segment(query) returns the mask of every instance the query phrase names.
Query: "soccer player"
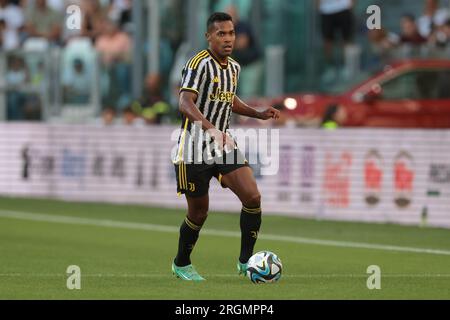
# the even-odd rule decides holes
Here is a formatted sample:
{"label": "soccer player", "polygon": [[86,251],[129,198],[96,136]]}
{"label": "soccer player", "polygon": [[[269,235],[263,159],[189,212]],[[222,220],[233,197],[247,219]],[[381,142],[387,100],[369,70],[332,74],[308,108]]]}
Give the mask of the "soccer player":
{"label": "soccer player", "polygon": [[[197,281],[205,280],[196,270],[191,263],[190,256],[199,236],[200,231],[207,217],[209,206],[208,188],[211,177],[216,177],[222,185],[235,193],[242,203],[242,209],[240,218],[241,236],[241,248],[237,265],[239,274],[245,274],[247,263],[252,254],[261,224],[261,197],[252,171],[233,139],[228,133],[231,112],[242,115],[265,120],[279,117],[279,111],[271,107],[263,111],[258,111],[245,104],[236,94],[240,70],[240,65],[230,57],[233,50],[235,39],[234,25],[231,16],[225,13],[214,13],[208,18],[206,36],[209,46],[207,50],[201,51],[187,62],[183,70],[179,102],[179,109],[183,117],[182,129],[179,139],[177,156],[174,160],[178,193],[186,196],[188,207],[188,213],[180,228],[178,252],[172,264],[172,271],[179,279]],[[200,131],[209,133],[212,142],[203,141],[199,148],[190,133]],[[203,152],[200,161],[192,161],[192,154],[199,149]],[[228,155],[232,155],[232,161],[228,161]],[[218,148],[210,147],[214,142]]]}

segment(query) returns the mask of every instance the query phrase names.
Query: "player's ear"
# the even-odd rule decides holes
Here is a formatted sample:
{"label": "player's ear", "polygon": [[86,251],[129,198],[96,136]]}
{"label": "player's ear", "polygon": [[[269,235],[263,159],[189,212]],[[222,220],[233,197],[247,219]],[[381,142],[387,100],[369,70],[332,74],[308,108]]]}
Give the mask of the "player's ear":
{"label": "player's ear", "polygon": [[206,32],[205,35],[206,40],[207,40],[209,43],[210,39],[211,36],[209,32]]}

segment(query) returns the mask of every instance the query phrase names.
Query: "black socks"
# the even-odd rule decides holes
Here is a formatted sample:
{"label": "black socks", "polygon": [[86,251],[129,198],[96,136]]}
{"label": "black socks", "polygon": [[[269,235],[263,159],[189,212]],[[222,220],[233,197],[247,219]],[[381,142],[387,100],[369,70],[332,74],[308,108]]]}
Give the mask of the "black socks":
{"label": "black socks", "polygon": [[183,223],[180,228],[180,233],[178,251],[177,255],[175,259],[175,265],[179,267],[183,267],[191,264],[190,255],[194,247],[199,236],[200,231],[202,226],[199,226],[195,224],[186,217]]}
{"label": "black socks", "polygon": [[261,224],[261,216],[262,216],[260,207],[254,208],[248,208],[243,206],[241,213],[240,219],[241,237],[241,251],[239,259],[240,263],[247,263],[249,259],[253,254],[253,250],[257,239]]}
{"label": "black socks", "polygon": [[[253,254],[254,247],[257,239],[261,224],[262,216],[260,207],[254,208],[248,208],[243,206],[240,217],[241,239],[241,250],[239,260],[242,263],[247,263],[249,259]],[[195,224],[186,217],[180,228],[180,232],[178,252],[174,262],[176,266],[183,267],[191,264],[190,255],[198,239],[200,231],[202,227]]]}

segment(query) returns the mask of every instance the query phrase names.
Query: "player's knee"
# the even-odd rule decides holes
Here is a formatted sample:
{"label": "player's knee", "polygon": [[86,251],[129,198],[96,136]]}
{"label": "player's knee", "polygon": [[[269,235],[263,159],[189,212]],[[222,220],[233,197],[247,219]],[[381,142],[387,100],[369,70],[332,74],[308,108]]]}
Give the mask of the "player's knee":
{"label": "player's knee", "polygon": [[189,212],[189,218],[195,223],[199,225],[203,225],[203,224],[206,220],[208,216],[208,208],[196,208],[194,209],[190,209]]}
{"label": "player's knee", "polygon": [[208,213],[203,211],[195,213],[194,217],[194,223],[196,223],[198,225],[203,225],[206,220],[208,216]]}
{"label": "player's knee", "polygon": [[256,208],[261,206],[261,196],[259,192],[257,192],[249,196],[246,202],[245,204],[244,202],[244,206],[251,208]]}

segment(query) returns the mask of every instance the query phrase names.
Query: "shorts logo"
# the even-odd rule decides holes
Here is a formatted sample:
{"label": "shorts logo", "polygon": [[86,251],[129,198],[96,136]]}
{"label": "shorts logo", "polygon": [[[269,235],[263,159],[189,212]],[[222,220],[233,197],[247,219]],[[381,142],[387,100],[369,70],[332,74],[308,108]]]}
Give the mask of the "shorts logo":
{"label": "shorts logo", "polygon": [[194,183],[188,183],[189,185],[189,191],[191,192],[195,192],[196,188]]}

